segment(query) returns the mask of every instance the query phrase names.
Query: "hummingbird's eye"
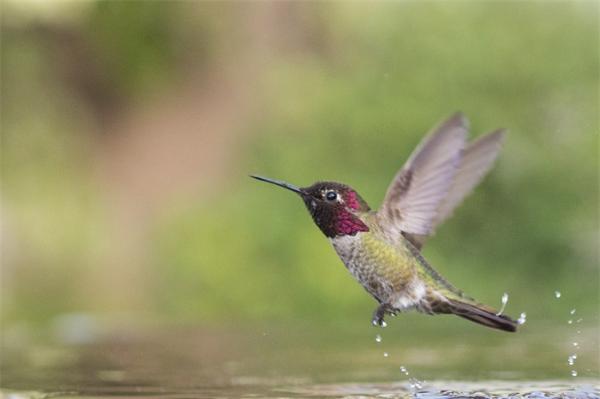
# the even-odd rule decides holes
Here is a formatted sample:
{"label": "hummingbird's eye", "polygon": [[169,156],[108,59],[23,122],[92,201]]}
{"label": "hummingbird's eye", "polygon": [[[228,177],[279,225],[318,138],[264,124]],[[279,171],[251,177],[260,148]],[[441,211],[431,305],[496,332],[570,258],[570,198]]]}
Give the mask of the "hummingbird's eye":
{"label": "hummingbird's eye", "polygon": [[337,198],[337,193],[333,191],[328,191],[326,194],[326,199],[329,201],[335,201]]}

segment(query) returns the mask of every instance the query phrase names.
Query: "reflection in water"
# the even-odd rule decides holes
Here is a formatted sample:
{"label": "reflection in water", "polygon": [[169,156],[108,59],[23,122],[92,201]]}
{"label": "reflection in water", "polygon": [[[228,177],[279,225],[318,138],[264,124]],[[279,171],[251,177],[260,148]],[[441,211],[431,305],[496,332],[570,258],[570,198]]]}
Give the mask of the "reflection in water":
{"label": "reflection in water", "polygon": [[143,387],[107,387],[85,392],[63,391],[50,394],[38,391],[6,391],[6,397],[11,399],[64,398],[78,398],[87,397],[91,398],[126,397],[153,397],[162,399],[207,398],[246,398],[250,397],[267,398],[356,398],[367,399],[371,398],[426,399],[599,399],[598,385],[594,386],[591,380],[577,387],[569,387],[559,381],[526,381],[507,384],[501,381],[461,382],[441,381],[423,386],[417,381],[408,385],[396,383],[380,384],[326,384],[279,386],[276,381],[253,381],[253,383],[234,385],[227,387],[211,387],[175,390],[165,389],[150,389]]}
{"label": "reflection in water", "polygon": [[[516,335],[491,334],[475,329],[422,332],[396,323],[389,328],[384,343],[380,336],[373,342],[373,328],[369,326],[343,329],[311,328],[304,326],[284,326],[241,330],[237,328],[196,328],[159,331],[133,330],[94,334],[94,341],[78,340],[67,343],[47,343],[4,340],[2,368],[2,391],[10,398],[37,398],[49,393],[54,397],[113,397],[154,396],[158,398],[198,397],[202,398],[281,397],[302,398],[306,397],[449,398],[599,398],[596,329],[582,329],[577,341],[587,352],[569,353],[574,348],[558,338],[568,335],[555,329],[538,329]],[[382,350],[390,356],[382,360]],[[572,369],[576,361],[578,370]]]}
{"label": "reflection in water", "polygon": [[402,398],[441,399],[460,398],[465,399],[474,398],[478,399],[515,398],[540,399],[545,398],[598,399],[598,386],[594,387],[592,383],[570,388],[558,381],[545,381],[539,382],[527,381],[508,383],[500,381],[463,382],[439,381],[425,386],[412,386],[408,391],[405,384],[356,384],[334,385],[320,385],[292,388],[286,391],[293,393],[295,397],[333,397],[346,398],[350,397],[371,398]]}

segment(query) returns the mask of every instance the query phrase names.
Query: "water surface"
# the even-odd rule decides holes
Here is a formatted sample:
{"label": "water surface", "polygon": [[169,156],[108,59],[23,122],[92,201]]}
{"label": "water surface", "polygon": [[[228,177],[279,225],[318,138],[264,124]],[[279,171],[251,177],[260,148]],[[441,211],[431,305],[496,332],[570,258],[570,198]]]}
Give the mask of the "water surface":
{"label": "water surface", "polygon": [[[1,386],[5,396],[13,398],[64,397],[100,398],[105,397],[210,398],[281,397],[300,398],[508,398],[600,398],[598,374],[598,340],[595,328],[585,328],[578,333],[570,327],[525,329],[517,334],[505,334],[485,329],[456,327],[456,323],[430,323],[434,329],[414,328],[395,319],[387,329],[378,329],[367,325],[347,326],[320,326],[309,323],[296,325],[156,328],[118,328],[104,329],[59,327],[50,336],[11,331],[4,336]],[[567,358],[576,353],[578,358],[570,365]],[[570,375],[576,369],[577,377]]]}

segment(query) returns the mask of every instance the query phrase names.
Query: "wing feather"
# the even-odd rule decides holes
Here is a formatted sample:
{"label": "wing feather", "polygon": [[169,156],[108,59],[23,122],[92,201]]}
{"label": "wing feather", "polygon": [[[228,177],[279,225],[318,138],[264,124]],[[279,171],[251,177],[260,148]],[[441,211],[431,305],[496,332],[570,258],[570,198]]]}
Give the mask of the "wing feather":
{"label": "wing feather", "polygon": [[396,229],[409,234],[429,235],[434,227],[433,223],[437,216],[437,211],[450,189],[461,160],[461,156],[465,146],[468,127],[468,121],[461,113],[457,113],[444,122],[432,132],[426,136],[413,152],[406,163],[393,180],[387,192],[381,208],[384,216]]}
{"label": "wing feather", "polygon": [[467,145],[466,140],[468,129],[468,120],[460,113],[456,113],[440,125],[424,138],[395,177],[388,189],[379,214],[385,221],[386,225],[394,231],[402,234],[419,249],[428,237],[433,235],[437,227],[452,215],[456,208],[490,170],[500,151],[505,131],[500,129],[484,135]]}
{"label": "wing feather", "polygon": [[493,165],[501,148],[505,132],[504,128],[498,130],[480,137],[474,141],[470,143],[464,152],[459,166],[450,189],[441,204],[437,212],[437,215],[432,224],[432,230],[433,230],[451,216],[455,209],[483,178],[489,171]]}

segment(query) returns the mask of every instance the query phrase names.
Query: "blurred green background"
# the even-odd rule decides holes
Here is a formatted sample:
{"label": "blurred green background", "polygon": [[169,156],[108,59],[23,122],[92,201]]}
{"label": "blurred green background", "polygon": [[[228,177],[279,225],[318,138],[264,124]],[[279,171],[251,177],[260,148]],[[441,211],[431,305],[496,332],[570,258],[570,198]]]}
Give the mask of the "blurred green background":
{"label": "blurred green background", "polygon": [[[107,320],[197,324],[287,322],[295,320],[368,323],[375,303],[351,278],[298,199],[288,193],[247,178],[252,172],[306,186],[316,180],[335,180],[351,184],[376,209],[390,181],[424,133],[448,115],[460,109],[470,118],[474,137],[501,126],[510,129],[503,151],[492,173],[423,250],[426,257],[447,279],[482,301],[498,307],[503,291],[510,294],[507,314],[528,313],[528,320],[564,325],[573,307],[592,324],[598,325],[598,83],[598,3],[592,2],[124,2],[2,2],[2,325],[46,326],[64,315],[83,314]],[[463,321],[446,318],[445,325],[468,329]],[[433,326],[427,317],[414,317],[409,323]]]}

